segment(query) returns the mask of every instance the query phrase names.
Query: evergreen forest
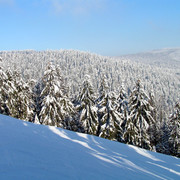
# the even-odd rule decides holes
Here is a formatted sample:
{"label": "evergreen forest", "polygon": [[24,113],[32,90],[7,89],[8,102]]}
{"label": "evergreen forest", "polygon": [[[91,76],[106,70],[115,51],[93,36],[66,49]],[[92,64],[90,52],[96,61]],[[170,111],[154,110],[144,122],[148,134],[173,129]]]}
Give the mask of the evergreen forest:
{"label": "evergreen forest", "polygon": [[180,99],[179,101],[180,78],[179,69],[174,67],[170,68],[140,63],[131,61],[125,58],[118,58],[106,57],[86,52],[82,52],[73,50],[45,51],[36,51],[31,50],[27,51],[0,51],[0,113],[34,123],[55,126],[70,130],[89,134],[115,141],[133,145],[149,150],[180,157]]}

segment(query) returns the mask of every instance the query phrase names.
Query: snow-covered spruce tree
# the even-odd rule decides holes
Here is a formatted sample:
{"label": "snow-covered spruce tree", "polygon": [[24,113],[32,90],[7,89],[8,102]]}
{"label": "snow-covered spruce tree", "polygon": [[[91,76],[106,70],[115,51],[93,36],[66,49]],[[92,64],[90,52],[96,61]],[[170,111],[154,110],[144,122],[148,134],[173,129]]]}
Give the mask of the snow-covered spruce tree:
{"label": "snow-covered spruce tree", "polygon": [[5,72],[2,71],[2,68],[0,68],[0,74],[1,72],[0,79],[0,112],[4,114],[9,115],[13,117],[28,121],[32,121],[33,115],[32,105],[31,98],[31,92],[26,83],[24,83],[19,73],[16,71],[13,72],[9,69]]}
{"label": "snow-covered spruce tree", "polygon": [[128,144],[137,145],[139,141],[139,138],[138,129],[134,124],[131,118],[128,118],[125,125],[125,129],[124,131],[123,138],[124,142]]}
{"label": "snow-covered spruce tree", "polygon": [[124,87],[124,83],[121,84],[123,85],[121,85],[117,99],[117,111],[122,114],[122,122],[123,120],[122,125],[123,131],[125,127],[125,126],[128,116],[129,112],[128,105],[128,101],[126,92]]}
{"label": "snow-covered spruce tree", "polygon": [[156,104],[157,112],[156,121],[156,125],[159,125],[159,131],[157,139],[156,147],[156,151],[162,153],[166,154],[170,154],[169,143],[168,141],[170,136],[170,123],[168,118],[167,117],[166,105],[165,98],[162,96],[161,96],[157,99]]}
{"label": "snow-covered spruce tree", "polygon": [[64,77],[62,76],[60,67],[57,64],[56,68],[57,76],[58,76],[61,83],[60,84],[60,88],[63,96],[60,97],[59,101],[60,107],[60,111],[58,112],[60,115],[62,121],[63,119],[65,123],[64,128],[71,130],[75,130],[73,128],[73,126],[77,125],[76,116],[77,113],[76,112],[74,105],[68,95],[69,93],[69,88],[65,82],[64,79]]}
{"label": "snow-covered spruce tree", "polygon": [[7,106],[9,111],[9,115],[13,117],[19,118],[18,116],[18,112],[16,111],[18,111],[16,106],[17,102],[17,90],[15,84],[15,80],[13,78],[13,72],[8,68],[7,72],[6,70],[7,79],[9,86],[11,90],[11,91],[8,92],[8,97],[6,103]]}
{"label": "snow-covered spruce tree", "polygon": [[10,111],[10,115],[17,118],[28,121],[32,122],[34,117],[34,104],[32,98],[32,93],[31,89],[27,83],[23,81],[23,80],[19,72],[17,70],[12,73],[10,72],[12,71],[7,71],[8,78],[12,83],[14,85],[12,94],[11,92],[10,95],[10,99],[8,103],[8,104]]}
{"label": "snow-covered spruce tree", "polygon": [[170,135],[170,125],[169,123],[171,122],[164,121],[163,124],[161,124],[159,135],[160,136],[159,140],[156,145],[156,151],[161,153],[170,155],[169,140],[168,142]]}
{"label": "snow-covered spruce tree", "polygon": [[168,115],[167,110],[167,101],[166,103],[165,98],[164,96],[160,96],[156,101],[156,107],[157,111],[156,115],[157,121],[161,123],[162,124],[166,124],[169,119],[168,118],[168,117],[170,113]]}
{"label": "snow-covered spruce tree", "polygon": [[95,102],[94,91],[89,75],[85,75],[85,78],[81,89],[79,95],[78,99],[79,105],[78,103],[77,107],[76,107],[79,113],[80,119],[80,123],[82,123],[82,127],[84,132],[90,134],[97,135],[98,128],[99,124],[98,120],[97,109]]}
{"label": "snow-covered spruce tree", "polygon": [[117,103],[116,102],[116,98],[115,93],[108,93],[103,96],[102,100],[98,103],[99,111],[98,111],[101,117],[100,120],[100,130],[99,137],[107,138],[108,139],[112,140],[123,141],[122,139],[122,135],[123,131],[121,127],[122,121],[122,114],[117,111],[116,108]]}
{"label": "snow-covered spruce tree", "polygon": [[161,135],[162,131],[161,133],[161,124],[159,120],[158,122],[157,115],[157,108],[155,96],[153,91],[152,90],[149,94],[149,102],[152,107],[153,107],[152,114],[151,113],[153,120],[154,118],[154,123],[150,126],[148,130],[148,134],[150,135],[150,139],[151,145],[152,146],[154,151],[156,151],[156,146],[159,142],[160,144]]}
{"label": "snow-covered spruce tree", "polygon": [[99,123],[97,135],[99,136],[101,127],[101,119],[103,115],[103,114],[104,113],[99,111],[101,108],[100,103],[102,100],[103,99],[106,97],[109,91],[109,88],[106,76],[103,74],[101,77],[101,79],[99,89],[99,96],[96,100],[96,103],[98,108],[98,121]]}
{"label": "snow-covered spruce tree", "polygon": [[53,63],[49,63],[45,72],[42,80],[43,82],[43,87],[41,93],[41,109],[39,115],[39,120],[41,124],[49,125],[54,126],[65,128],[67,128],[72,115],[74,112],[74,107],[73,105],[67,96],[67,92],[63,81],[63,78],[60,73],[60,68],[55,66],[51,64]]}
{"label": "snow-covered spruce tree", "polygon": [[[5,73],[1,67],[0,65],[0,112],[1,114],[10,115],[9,109],[7,103],[9,99],[9,94],[12,90],[12,87],[10,86],[11,84],[9,83],[7,74]],[[0,59],[1,62],[3,60],[1,59]]]}
{"label": "snow-covered spruce tree", "polygon": [[145,92],[144,91],[140,82],[140,80],[139,79],[136,83],[136,85],[130,96],[129,103],[130,115],[125,126],[125,130],[124,137],[126,143],[128,143],[147,149],[152,150],[152,147],[150,142],[150,138],[148,132],[147,132],[149,128],[154,122],[154,120],[152,116],[151,116],[153,108],[152,107],[148,101],[149,99]]}
{"label": "snow-covered spruce tree", "polygon": [[41,99],[42,101],[41,96],[42,84],[41,80],[37,81],[35,80],[31,80],[33,81],[29,82],[30,85],[33,93],[33,97],[32,97],[34,104],[34,108],[35,106],[34,110],[35,114],[34,112],[34,117],[33,122],[37,124],[40,124],[39,116],[41,109]]}
{"label": "snow-covered spruce tree", "polygon": [[97,101],[101,101],[107,94],[109,90],[107,79],[105,75],[104,74],[101,78],[101,80],[99,90],[99,99],[98,97]]}
{"label": "snow-covered spruce tree", "polygon": [[169,141],[170,154],[175,156],[180,157],[180,104],[178,101],[175,106],[175,108],[174,112],[170,117],[170,121],[171,129]]}

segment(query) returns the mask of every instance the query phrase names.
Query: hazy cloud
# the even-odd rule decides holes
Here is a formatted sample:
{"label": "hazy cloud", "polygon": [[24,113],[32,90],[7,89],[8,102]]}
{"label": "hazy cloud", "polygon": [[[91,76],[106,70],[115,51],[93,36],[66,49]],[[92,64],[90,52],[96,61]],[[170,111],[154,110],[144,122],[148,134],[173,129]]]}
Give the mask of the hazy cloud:
{"label": "hazy cloud", "polygon": [[93,12],[97,10],[103,9],[105,6],[107,0],[49,0],[53,9],[56,13],[64,13],[79,14],[84,14]]}
{"label": "hazy cloud", "polygon": [[14,4],[14,0],[0,0],[0,5],[13,5]]}

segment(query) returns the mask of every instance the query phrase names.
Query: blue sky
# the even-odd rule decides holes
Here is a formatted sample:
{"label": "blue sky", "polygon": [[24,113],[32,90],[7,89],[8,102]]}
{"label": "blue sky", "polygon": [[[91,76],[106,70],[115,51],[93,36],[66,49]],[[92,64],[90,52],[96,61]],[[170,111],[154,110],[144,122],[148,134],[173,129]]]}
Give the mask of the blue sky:
{"label": "blue sky", "polygon": [[180,0],[0,0],[0,50],[15,50],[32,49],[36,50],[57,49],[78,49],[78,50],[94,52],[100,54],[113,56],[130,53],[134,53],[156,49],[172,47],[180,47]]}

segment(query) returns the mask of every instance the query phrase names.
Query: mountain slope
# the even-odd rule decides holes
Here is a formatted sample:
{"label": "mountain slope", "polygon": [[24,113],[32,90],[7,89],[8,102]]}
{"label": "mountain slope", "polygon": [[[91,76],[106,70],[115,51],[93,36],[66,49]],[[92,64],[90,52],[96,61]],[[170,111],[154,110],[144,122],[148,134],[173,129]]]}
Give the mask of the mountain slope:
{"label": "mountain slope", "polygon": [[179,69],[180,67],[180,48],[164,48],[166,49],[155,50],[147,52],[140,53],[134,54],[132,54],[121,56],[122,59],[122,57],[130,59],[132,61],[136,61],[136,62],[148,64],[162,67],[173,68]]}
{"label": "mountain slope", "polygon": [[32,180],[50,179],[123,179],[176,179],[180,178],[180,159],[173,157],[148,151],[135,147],[99,138],[94,136],[72,132],[59,128],[34,124],[26,122],[2,115],[0,115],[0,150],[1,154],[0,159],[0,180],[17,179],[34,179]]}

